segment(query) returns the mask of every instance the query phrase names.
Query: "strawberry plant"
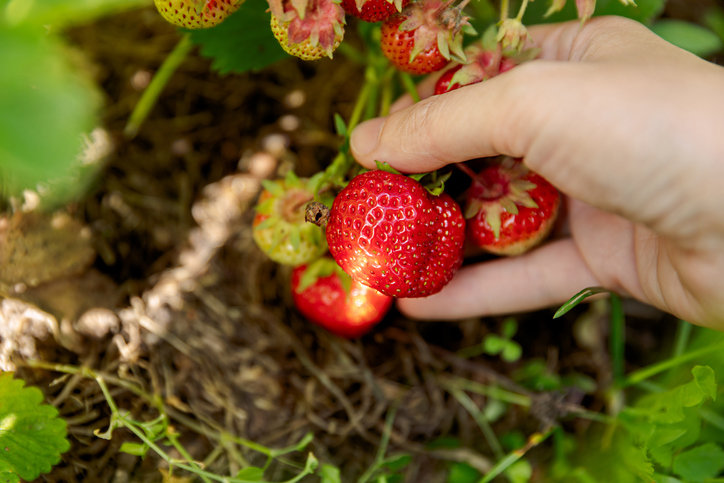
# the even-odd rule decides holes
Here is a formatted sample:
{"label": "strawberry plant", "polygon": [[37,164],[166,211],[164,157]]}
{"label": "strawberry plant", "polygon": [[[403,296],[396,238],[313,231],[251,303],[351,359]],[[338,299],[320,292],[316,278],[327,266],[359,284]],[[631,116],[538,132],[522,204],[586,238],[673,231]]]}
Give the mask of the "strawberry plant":
{"label": "strawberry plant", "polygon": [[[580,292],[556,313],[556,327],[539,314],[436,324],[411,322],[392,309],[395,298],[423,297],[439,292],[469,260],[520,255],[547,240],[563,203],[550,183],[511,158],[470,160],[451,169],[427,173],[397,173],[381,160],[376,170],[363,170],[350,156],[349,133],[360,121],[389,113],[394,99],[406,93],[417,102],[418,75],[436,71],[435,96],[485,82],[537,57],[539,50],[527,37],[528,24],[618,13],[645,23],[662,36],[702,56],[722,49],[724,14],[715,8],[700,25],[661,17],[664,0],[501,1],[379,0],[51,0],[37,3],[14,0],[0,4],[0,61],[5,68],[0,84],[0,175],[4,215],[0,222],[0,363],[46,379],[54,406],[41,404],[41,394],[7,372],[0,375],[0,471],[3,481],[33,480],[57,466],[48,480],[95,479],[237,481],[577,481],[716,481],[724,471],[724,424],[721,419],[722,341],[717,335],[682,323],[671,352],[652,327],[627,326],[621,299],[595,286]],[[131,44],[92,31],[85,46],[112,44],[120,77],[93,66],[71,46],[81,24],[137,6],[145,7],[124,24],[135,23],[144,46],[167,55],[144,58],[143,68],[125,72]],[[115,274],[117,287],[98,275],[155,243],[164,247],[156,260],[140,257],[153,273],[146,279]],[[90,186],[97,202],[67,207],[79,220],[25,210],[55,208],[82,197]],[[145,145],[165,146],[136,164],[167,164],[165,173],[128,168]],[[103,114],[104,94],[123,87],[134,93]],[[109,282],[118,305],[90,302]],[[113,144],[120,146],[110,169],[98,178]],[[105,237],[120,226],[127,228],[131,241]],[[175,217],[185,230],[174,231],[156,220]],[[149,194],[144,187],[166,176],[164,189]],[[26,254],[43,251],[28,267],[17,262]],[[305,321],[339,336],[320,337]],[[170,134],[159,127],[163,119],[180,128]],[[592,295],[607,297],[584,307],[578,303]],[[253,97],[273,100],[254,111]],[[327,72],[323,82],[311,83],[318,72]],[[241,138],[258,126],[258,138]],[[321,115],[302,116],[300,106]],[[47,372],[64,374],[49,382]]]}

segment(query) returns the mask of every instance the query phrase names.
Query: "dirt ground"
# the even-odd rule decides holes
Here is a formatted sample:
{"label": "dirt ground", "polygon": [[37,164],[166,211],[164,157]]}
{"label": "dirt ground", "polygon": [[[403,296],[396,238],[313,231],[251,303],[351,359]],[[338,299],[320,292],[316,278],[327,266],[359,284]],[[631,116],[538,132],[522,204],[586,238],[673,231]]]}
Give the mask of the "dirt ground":
{"label": "dirt ground", "polygon": [[[516,431],[526,435],[558,421],[573,435],[585,431],[590,423],[569,415],[571,406],[601,412],[611,371],[606,338],[608,318],[606,302],[582,305],[561,319],[552,320],[552,311],[516,314],[523,357],[512,364],[487,355],[467,355],[463,349],[478,346],[486,334],[499,333],[503,317],[487,317],[454,322],[413,322],[394,311],[370,334],[359,340],[341,340],[309,324],[292,307],[288,284],[289,271],[268,260],[252,243],[250,223],[261,180],[292,168],[301,175],[314,173],[331,160],[339,141],[333,134],[332,114],[349,114],[363,71],[358,65],[340,60],[304,63],[289,59],[259,73],[220,76],[195,52],[180,66],[136,137],[123,136],[125,124],[149,79],[178,40],[178,34],[150,8],[114,16],[70,32],[70,39],[87,54],[106,97],[102,123],[114,145],[101,176],[84,199],[68,208],[67,232],[84,236],[54,238],[75,256],[71,268],[48,275],[48,280],[3,303],[4,316],[26,322],[4,329],[2,355],[18,365],[18,375],[43,389],[68,423],[71,449],[44,481],[158,481],[167,464],[151,452],[144,458],[118,452],[121,442],[136,440],[127,430],[117,430],[109,442],[93,433],[108,428],[110,411],[95,380],[24,365],[30,359],[92,368],[108,376],[114,401],[140,421],[158,417],[158,404],[150,396],[159,397],[185,447],[199,461],[220,448],[207,469],[230,475],[244,462],[263,465],[263,455],[219,439],[227,433],[270,447],[288,446],[314,433],[309,449],[321,460],[340,466],[347,482],[363,473],[376,455],[390,410],[395,410],[388,453],[405,452],[415,456],[405,475],[405,481],[443,481],[447,461],[462,461],[484,472],[494,459],[487,441],[470,414],[449,389],[462,380],[499,387],[533,398],[530,409],[511,405],[491,427],[499,435]],[[668,346],[676,325],[671,317],[627,300],[627,362],[632,368],[654,360]],[[520,377],[519,369],[536,359],[553,375],[583,375],[596,384],[593,390],[539,392]],[[273,464],[264,476],[272,481],[290,478],[289,466]],[[445,436],[457,439],[460,448],[440,449],[428,444]],[[532,461],[549,459],[551,448],[544,444],[529,453]],[[127,379],[143,390],[141,395],[115,383],[113,377]],[[471,400],[481,409],[488,402],[485,396],[470,393]],[[34,306],[43,312],[28,316]]]}

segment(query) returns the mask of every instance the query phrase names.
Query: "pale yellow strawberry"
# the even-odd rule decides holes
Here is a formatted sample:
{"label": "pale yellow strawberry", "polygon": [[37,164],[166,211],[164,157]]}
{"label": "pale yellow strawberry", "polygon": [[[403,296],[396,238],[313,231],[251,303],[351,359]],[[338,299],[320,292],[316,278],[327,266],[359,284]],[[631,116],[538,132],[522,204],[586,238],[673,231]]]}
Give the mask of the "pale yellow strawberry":
{"label": "pale yellow strawberry", "polygon": [[298,11],[289,4],[284,6],[280,5],[276,8],[272,8],[272,12],[277,11],[282,13],[271,15],[271,30],[283,49],[289,54],[305,60],[316,60],[326,56],[332,59],[332,54],[342,41],[344,34],[344,11],[340,5],[332,0],[311,0],[304,5],[304,15],[300,15]]}
{"label": "pale yellow strawberry", "polygon": [[212,27],[220,23],[240,7],[244,0],[155,0],[156,7],[160,14],[169,22],[175,25],[189,29],[200,29]]}

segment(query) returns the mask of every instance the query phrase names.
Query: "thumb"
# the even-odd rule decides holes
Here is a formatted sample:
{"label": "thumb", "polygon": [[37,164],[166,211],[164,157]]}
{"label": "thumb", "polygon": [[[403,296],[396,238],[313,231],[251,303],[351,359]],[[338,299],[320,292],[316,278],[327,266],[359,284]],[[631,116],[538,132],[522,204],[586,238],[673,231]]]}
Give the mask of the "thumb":
{"label": "thumb", "polygon": [[[517,157],[525,156],[540,129],[550,122],[550,117],[573,119],[580,106],[588,104],[587,92],[570,88],[579,80],[573,63],[554,62],[562,60],[585,61],[637,56],[640,44],[645,45],[650,59],[652,44],[658,39],[642,25],[624,18],[604,17],[591,20],[583,26],[577,22],[532,27],[528,30],[534,42],[541,47],[542,61],[529,62],[492,79],[438,96],[432,96],[412,106],[393,113],[387,117],[374,119],[361,124],[352,132],[351,147],[354,158],[367,167],[373,167],[376,161],[384,161],[404,172],[421,172],[433,170],[447,164],[475,158],[502,154]],[[561,112],[562,105],[570,108],[574,112]]]}

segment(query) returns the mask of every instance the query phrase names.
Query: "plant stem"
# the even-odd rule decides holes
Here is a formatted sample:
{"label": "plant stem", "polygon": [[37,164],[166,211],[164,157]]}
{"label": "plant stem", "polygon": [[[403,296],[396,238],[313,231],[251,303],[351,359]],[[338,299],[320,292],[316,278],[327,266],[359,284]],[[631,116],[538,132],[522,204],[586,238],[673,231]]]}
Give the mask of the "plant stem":
{"label": "plant stem", "polygon": [[172,76],[184,60],[193,47],[189,34],[185,34],[181,38],[173,50],[166,58],[141,96],[134,108],[124,129],[124,135],[128,138],[133,138],[137,133],[153,107],[156,103],[161,93]]}
{"label": "plant stem", "polygon": [[493,468],[480,479],[478,483],[488,483],[504,472],[515,463],[525,456],[527,452],[547,439],[553,431],[554,427],[552,427],[543,432],[538,432],[531,435],[523,447],[511,452],[495,464]]}
{"label": "plant stem", "polygon": [[625,328],[625,318],[622,307],[620,297],[611,291],[610,298],[610,328],[609,345],[612,364],[613,382],[616,387],[620,387],[623,383],[625,377],[624,372]]}
{"label": "plant stem", "polygon": [[350,133],[359,122],[366,105],[371,92],[372,87],[370,83],[366,80],[358,95],[347,127],[348,131]]}
{"label": "plant stem", "polygon": [[527,8],[527,7],[529,0],[523,0],[523,1],[520,7],[517,15],[516,18],[517,21],[522,21],[522,19]]}
{"label": "plant stem", "polygon": [[675,344],[672,356],[675,357],[679,357],[684,353],[689,342],[693,327],[692,324],[680,319],[675,339]]}
{"label": "plant stem", "polygon": [[455,387],[450,387],[449,391],[462,407],[466,409],[478,425],[487,441],[494,455],[498,459],[503,458],[504,454],[503,450],[497,438],[488,421],[472,399],[463,391]]}
{"label": "plant stem", "polygon": [[500,13],[500,21],[501,23],[507,19],[509,14],[509,0],[501,0]]}
{"label": "plant stem", "polygon": [[399,72],[400,81],[408,94],[409,94],[415,103],[420,102],[420,97],[418,93],[417,88],[415,84],[410,75],[404,72]]}
{"label": "plant stem", "polygon": [[684,364],[693,360],[697,360],[711,353],[724,350],[724,342],[718,342],[718,343],[671,358],[636,371],[630,374],[623,383],[623,387],[637,384],[642,381],[652,377],[674,367]]}
{"label": "plant stem", "polygon": [[370,480],[383,463],[389,442],[391,432],[397,410],[397,405],[395,404],[389,408],[388,412],[385,419],[385,424],[376,455],[373,463],[359,478],[357,483],[364,483]]}

